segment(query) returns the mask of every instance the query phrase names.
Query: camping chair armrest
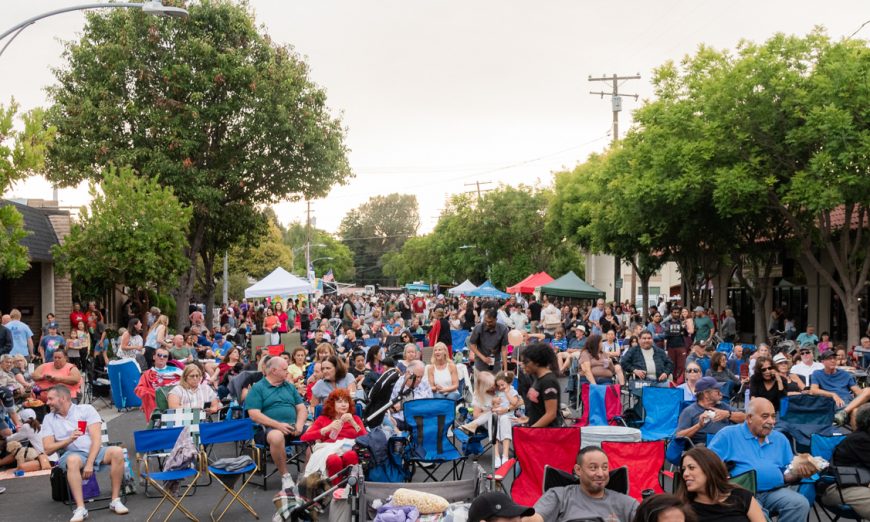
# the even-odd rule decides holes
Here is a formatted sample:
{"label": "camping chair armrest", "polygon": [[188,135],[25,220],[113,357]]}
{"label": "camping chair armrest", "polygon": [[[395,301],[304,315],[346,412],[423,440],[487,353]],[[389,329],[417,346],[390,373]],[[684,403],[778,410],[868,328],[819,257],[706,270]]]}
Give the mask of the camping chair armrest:
{"label": "camping chair armrest", "polygon": [[511,458],[494,471],[485,477],[489,480],[493,480],[497,482],[504,480],[511,471],[514,470],[517,463],[517,458]]}

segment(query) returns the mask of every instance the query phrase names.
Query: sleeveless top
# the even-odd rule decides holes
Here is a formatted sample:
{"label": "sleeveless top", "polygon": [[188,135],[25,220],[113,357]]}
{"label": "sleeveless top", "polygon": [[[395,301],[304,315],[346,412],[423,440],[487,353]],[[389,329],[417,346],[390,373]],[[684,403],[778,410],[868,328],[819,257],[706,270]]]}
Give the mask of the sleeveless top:
{"label": "sleeveless top", "polygon": [[433,365],[433,378],[434,382],[430,383],[430,386],[434,389],[435,386],[438,385],[442,387],[449,387],[453,384],[451,375],[449,365],[445,365],[444,369],[439,369],[437,366]]}
{"label": "sleeveless top", "polygon": [[[61,369],[57,369],[54,365],[54,363],[43,363],[43,380],[38,383],[42,389],[46,390],[57,383],[49,381],[45,378],[49,375],[60,377],[69,377],[73,368],[76,367],[71,363],[66,363]],[[76,398],[79,392],[81,385],[81,380],[74,385],[63,384],[70,389],[72,398]]]}
{"label": "sleeveless top", "polygon": [[[158,333],[160,326],[157,326],[150,331],[147,336],[145,343],[146,347],[154,348],[158,348]],[[131,343],[132,345],[132,338]]]}

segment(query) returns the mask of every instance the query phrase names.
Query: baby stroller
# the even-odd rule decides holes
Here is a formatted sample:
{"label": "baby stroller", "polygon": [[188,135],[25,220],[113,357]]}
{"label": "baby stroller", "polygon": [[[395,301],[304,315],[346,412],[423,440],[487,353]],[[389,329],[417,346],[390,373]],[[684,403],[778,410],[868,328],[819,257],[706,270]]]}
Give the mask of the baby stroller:
{"label": "baby stroller", "polygon": [[368,394],[366,407],[363,412],[363,420],[367,428],[371,429],[380,426],[383,422],[387,410],[385,408],[390,402],[393,388],[401,375],[397,369],[390,369],[382,374],[373,385]]}

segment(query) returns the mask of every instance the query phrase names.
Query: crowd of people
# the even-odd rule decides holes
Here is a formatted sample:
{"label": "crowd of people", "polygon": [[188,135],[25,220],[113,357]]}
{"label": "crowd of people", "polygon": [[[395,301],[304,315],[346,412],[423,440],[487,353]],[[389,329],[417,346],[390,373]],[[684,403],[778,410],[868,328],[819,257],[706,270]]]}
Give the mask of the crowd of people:
{"label": "crowd of people", "polygon": [[[64,464],[77,507],[73,522],[88,516],[80,499],[81,479],[103,464],[112,466],[113,486],[117,454],[87,447],[96,413],[90,406],[77,404],[85,371],[108,364],[110,358],[134,359],[143,371],[135,392],[141,399],[146,420],[152,420],[158,389],[165,388],[169,408],[198,408],[214,415],[236,400],[259,427],[256,440],[269,450],[285,485],[291,483],[284,448],[297,440],[320,443],[308,458],[305,474],[319,471],[326,477],[357,461],[352,441],[368,432],[354,405],[385,388],[393,406],[384,418],[385,429],[403,430],[402,401],[435,397],[467,402],[472,413],[456,428],[469,433],[491,428],[496,467],[510,458],[512,426],[557,427],[570,423],[571,408],[581,384],[625,384],[629,382],[681,388],[688,405],[680,416],[677,434],[698,446],[684,455],[679,504],[659,509],[679,509],[687,517],[715,518],[722,507],[757,522],[762,508],[788,522],[807,518],[782,486],[807,475],[810,465],[783,449],[772,427],[783,396],[805,394],[831,398],[837,407],[836,421],[860,434],[865,431],[870,388],[859,388],[854,376],[855,353],[816,335],[811,326],[797,336],[798,351],[772,354],[769,344],[739,344],[733,313],[728,308],[719,315],[704,307],[686,308],[664,300],[649,310],[646,321],[630,303],[608,304],[602,299],[586,306],[532,296],[495,300],[438,295],[379,294],[375,295],[330,295],[315,299],[234,301],[221,307],[211,328],[202,309],[192,303],[187,323],[174,330],[157,307],[130,319],[113,343],[108,343],[103,315],[93,302],[82,312],[77,304],[65,331],[50,313],[40,336],[34,336],[15,309],[4,317],[0,333],[0,392],[8,420],[2,435],[9,441],[28,441],[35,454],[21,463],[7,448],[0,456],[0,464],[29,469]],[[647,509],[627,497],[602,493],[607,482],[607,459],[601,450],[589,449],[577,456],[578,486],[545,494],[528,520],[567,519],[583,510],[627,521]],[[771,469],[754,497],[727,485],[725,463],[733,465],[748,456],[764,460]],[[22,399],[45,402],[51,410],[40,429],[32,409],[20,409]],[[80,430],[60,429],[58,417],[70,418],[88,423]],[[748,393],[747,411],[731,408],[728,397]],[[466,343],[453,346],[454,332],[468,331]],[[121,514],[127,509],[114,497],[112,509]],[[720,341],[733,346],[727,351],[715,350]],[[864,337],[861,345],[870,352],[870,339]],[[78,453],[62,450],[75,443]],[[425,361],[422,346],[430,347]]]}

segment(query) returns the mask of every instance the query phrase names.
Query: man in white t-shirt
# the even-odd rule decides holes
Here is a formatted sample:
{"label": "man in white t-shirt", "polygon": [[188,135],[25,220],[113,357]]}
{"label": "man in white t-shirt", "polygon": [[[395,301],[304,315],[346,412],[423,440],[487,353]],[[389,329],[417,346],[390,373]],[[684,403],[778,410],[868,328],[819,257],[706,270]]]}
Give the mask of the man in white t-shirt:
{"label": "man in white t-shirt", "polygon": [[[52,410],[44,419],[40,434],[43,440],[45,453],[49,455],[59,451],[63,453],[56,465],[66,471],[70,491],[76,504],[76,508],[69,522],[83,522],[88,516],[88,512],[84,505],[82,486],[83,479],[88,479],[104,465],[110,465],[111,469],[112,498],[109,509],[117,514],[126,514],[130,511],[121,503],[120,492],[124,471],[123,450],[118,446],[103,447],[101,441],[102,420],[96,410],[90,405],[77,405],[72,403],[69,389],[63,386],[54,386],[47,392],[47,404]],[[80,429],[81,425],[86,426],[85,430]]]}
{"label": "man in white t-shirt", "polygon": [[799,349],[800,361],[792,367],[790,373],[792,380],[796,382],[801,388],[807,388],[810,384],[810,377],[812,373],[818,370],[824,370],[824,365],[813,360],[813,346],[803,346]]}

